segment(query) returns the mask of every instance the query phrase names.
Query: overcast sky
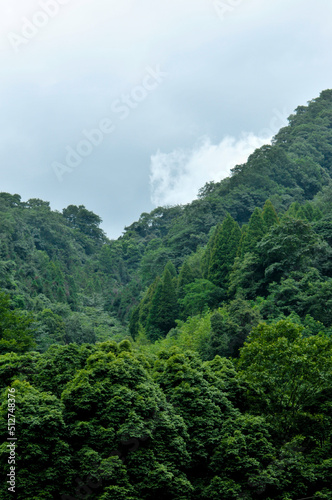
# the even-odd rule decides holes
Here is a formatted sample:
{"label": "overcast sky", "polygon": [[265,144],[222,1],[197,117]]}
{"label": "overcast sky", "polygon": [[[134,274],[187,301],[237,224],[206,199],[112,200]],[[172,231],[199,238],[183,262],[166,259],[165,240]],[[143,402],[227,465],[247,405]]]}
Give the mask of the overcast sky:
{"label": "overcast sky", "polygon": [[70,204],[82,204],[102,217],[104,230],[114,239],[143,212],[151,211],[155,206],[189,203],[206,182],[223,178],[235,164],[243,162],[254,149],[269,141],[296,107],[318,96],[321,91],[332,87],[332,1],[325,0],[160,0],[1,0],[0,31],[0,153],[1,191],[20,194],[23,199],[40,198],[50,202],[53,209],[61,210]]}

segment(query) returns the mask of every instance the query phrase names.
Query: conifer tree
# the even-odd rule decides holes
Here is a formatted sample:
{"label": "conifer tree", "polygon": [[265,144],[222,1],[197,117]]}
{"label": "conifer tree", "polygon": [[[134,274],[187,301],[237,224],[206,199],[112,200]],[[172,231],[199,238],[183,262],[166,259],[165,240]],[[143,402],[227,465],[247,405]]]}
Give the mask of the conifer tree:
{"label": "conifer tree", "polygon": [[156,340],[160,337],[165,336],[175,325],[175,320],[177,316],[177,304],[176,293],[172,278],[170,271],[166,268],[160,281],[152,298],[150,312],[147,321],[146,331],[151,340]]}
{"label": "conifer tree", "polygon": [[224,220],[222,225],[217,228],[214,246],[211,253],[208,275],[208,279],[217,286],[222,287],[226,284],[234,263],[238,247],[241,237],[241,231],[237,222],[228,214]]}
{"label": "conifer tree", "polygon": [[173,263],[171,262],[173,261],[170,261],[166,264],[165,269],[169,269],[168,270],[170,273],[172,277],[172,278],[177,277],[177,274],[176,269]]}
{"label": "conifer tree", "polygon": [[300,205],[298,201],[292,203],[291,204],[288,209],[285,215],[289,217],[296,218],[297,218],[297,214],[300,208]]}
{"label": "conifer tree", "polygon": [[255,250],[257,244],[263,237],[266,233],[267,229],[263,218],[261,209],[256,207],[250,218],[248,226],[245,235],[242,240],[241,245],[241,257],[243,257],[245,253],[252,252]]}
{"label": "conifer tree", "polygon": [[279,224],[279,219],[277,214],[271,201],[267,200],[263,208],[262,216],[267,230],[269,230],[273,225],[278,224]]}
{"label": "conifer tree", "polygon": [[158,276],[157,276],[154,281],[149,287],[147,291],[139,305],[139,323],[144,327],[146,327],[147,321],[150,311],[153,297],[160,281],[160,277]]}
{"label": "conifer tree", "polygon": [[208,279],[209,268],[211,256],[212,251],[215,244],[216,238],[216,236],[221,227],[221,226],[220,222],[214,229],[213,227],[212,233],[207,244],[205,252],[202,258],[201,264],[202,276],[204,279]]}
{"label": "conifer tree", "polygon": [[314,205],[308,202],[306,203],[300,207],[297,213],[297,218],[307,220],[308,222],[312,222],[318,220],[322,218],[322,214],[318,208],[313,206]]}
{"label": "conifer tree", "polygon": [[170,273],[172,278],[173,285],[176,293],[178,282],[178,275],[175,267],[172,261],[168,261],[164,269],[165,272],[166,268]]}
{"label": "conifer tree", "polygon": [[185,261],[180,270],[178,281],[177,290],[177,294],[178,298],[183,298],[184,296],[184,287],[189,284],[193,282],[194,282],[195,278],[193,274],[192,270],[187,261]]}
{"label": "conifer tree", "polygon": [[321,219],[323,215],[319,208],[311,203],[307,202],[301,206],[299,202],[293,202],[290,206],[285,215],[292,218],[297,219],[305,220],[311,222],[317,221]]}
{"label": "conifer tree", "polygon": [[237,257],[243,257],[244,253],[243,252],[244,243],[248,229],[248,224],[244,224],[241,228],[241,236],[237,252]]}
{"label": "conifer tree", "polygon": [[140,310],[139,305],[132,309],[129,324],[129,330],[130,334],[135,341],[139,331],[139,316]]}

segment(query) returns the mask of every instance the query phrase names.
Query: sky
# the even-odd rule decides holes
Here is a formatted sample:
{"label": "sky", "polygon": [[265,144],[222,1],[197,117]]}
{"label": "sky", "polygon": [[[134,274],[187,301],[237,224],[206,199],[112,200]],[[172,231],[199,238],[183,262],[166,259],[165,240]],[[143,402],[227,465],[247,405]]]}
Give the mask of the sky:
{"label": "sky", "polygon": [[243,163],[256,148],[270,141],[298,105],[304,105],[325,89],[332,88],[332,1],[326,0],[164,0],[1,0],[0,41],[0,191],[20,194],[23,200],[39,198],[50,202],[52,209],[60,211],[71,204],[84,206],[103,218],[102,227],[110,238],[116,238],[144,212],[149,212],[158,206],[190,203],[207,181],[218,181],[227,176],[234,165]]}

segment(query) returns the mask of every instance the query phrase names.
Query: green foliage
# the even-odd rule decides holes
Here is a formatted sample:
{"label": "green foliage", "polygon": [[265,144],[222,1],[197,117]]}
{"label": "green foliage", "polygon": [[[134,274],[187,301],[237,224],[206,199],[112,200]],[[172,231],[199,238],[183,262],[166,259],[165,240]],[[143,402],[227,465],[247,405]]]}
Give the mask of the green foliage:
{"label": "green foliage", "polygon": [[130,332],[134,339],[138,335],[140,327],[143,328],[147,325],[147,323],[150,313],[152,302],[152,300],[155,295],[158,286],[160,282],[159,276],[157,276],[153,283],[149,287],[139,305],[137,306],[138,310],[138,318],[135,319],[132,315],[130,325],[131,329]]}
{"label": "green foliage", "polygon": [[250,303],[239,297],[231,302],[227,305],[212,314],[210,318],[211,324],[211,334],[206,346],[205,353],[208,359],[212,359],[217,355],[230,357],[237,357],[239,350],[242,346],[252,328],[258,324],[261,317],[257,308],[253,308]]}
{"label": "green foliage", "polygon": [[167,334],[171,328],[175,327],[175,320],[177,317],[177,307],[176,292],[173,280],[169,269],[166,267],[162,277],[157,286],[154,294],[151,300],[151,307],[147,321],[146,327],[148,335],[151,339],[155,340],[158,338]]}
{"label": "green foliage", "polygon": [[136,306],[132,311],[131,313],[129,325],[129,330],[130,334],[134,340],[135,340],[138,334],[139,330],[140,306]]}
{"label": "green foliage", "polygon": [[180,299],[184,297],[185,295],[185,286],[191,283],[195,280],[195,276],[191,268],[188,263],[188,261],[185,261],[180,270],[178,280],[177,295]]}
{"label": "green foliage", "polygon": [[10,308],[10,298],[4,294],[0,292],[0,354],[3,354],[7,352],[13,352],[22,353],[32,348],[35,344],[33,338],[33,332],[31,328],[32,318],[15,310],[13,312]]}
{"label": "green foliage", "polygon": [[179,321],[177,328],[169,333],[166,339],[162,340],[158,346],[158,350],[163,349],[168,349],[173,346],[177,346],[183,350],[191,350],[197,352],[201,355],[205,352],[206,344],[209,340],[211,332],[210,313],[206,312],[205,314],[197,316],[191,316],[183,323]]}
{"label": "green foliage", "polygon": [[261,253],[263,264],[265,268],[265,276],[270,281],[279,281],[281,277],[286,275],[291,271],[302,271],[306,269],[314,255],[317,248],[318,239],[310,225],[300,220],[285,218],[281,224],[272,228],[271,232],[260,242],[258,246]]}
{"label": "green foliage", "polygon": [[322,394],[331,388],[332,376],[332,341],[321,334],[304,338],[301,334],[302,328],[288,321],[281,321],[274,325],[261,324],[253,329],[241,351],[239,362],[240,373],[251,385],[250,396],[252,404],[256,411],[260,409],[272,419],[276,421],[275,425],[281,436],[293,437],[303,429],[305,425],[313,421],[322,429],[327,422],[326,417],[315,412]]}
{"label": "green foliage", "polygon": [[297,202],[293,202],[286,213],[287,216],[293,218],[300,219],[304,220],[308,222],[314,222],[320,220],[322,217],[322,213],[317,206],[313,205],[313,203],[306,202],[305,204],[301,205]]}
{"label": "green foliage", "polygon": [[185,421],[189,435],[188,450],[191,455],[191,466],[194,470],[199,463],[200,468],[205,467],[208,462],[208,458],[219,441],[220,431],[223,420],[234,412],[232,405],[223,393],[217,390],[205,380],[200,359],[191,352],[182,352],[175,348],[168,353],[161,352],[154,368],[155,378],[178,413]]}
{"label": "green foliage", "polygon": [[[15,462],[16,490],[18,500],[38,498],[53,499],[59,492],[59,484],[69,485],[74,473],[72,467],[70,449],[66,435],[63,414],[63,405],[56,397],[48,392],[42,392],[25,382],[16,381],[11,385],[15,392],[15,417],[19,425],[19,444],[16,449],[16,456],[20,459]],[[0,446],[0,463],[3,478],[8,472],[8,450],[6,446],[7,430],[4,425],[7,420],[7,401],[8,389],[2,392],[2,404],[0,408],[1,422],[1,436],[4,443]],[[8,499],[13,497],[13,493],[7,491],[7,483],[3,481],[1,487],[1,498]]]}
{"label": "green foliage", "polygon": [[53,344],[63,344],[65,340],[66,330],[66,325],[63,319],[60,315],[55,314],[51,309],[45,309],[37,314],[36,318],[35,327],[35,336],[38,346],[41,351],[44,351]]}
{"label": "green foliage", "polygon": [[[267,229],[264,219],[263,215],[260,209],[256,208],[255,209],[251,217],[247,228],[243,235],[241,240],[240,251],[240,255],[243,257],[246,253],[255,252],[257,244],[263,237],[266,233]],[[265,213],[267,218],[269,217],[267,210]]]}
{"label": "green foliage", "polygon": [[30,368],[30,372],[29,381],[35,385],[40,389],[44,391],[49,390],[59,398],[66,385],[74,376],[77,371],[83,368],[87,359],[93,350],[92,346],[78,346],[75,344],[70,344],[65,346],[60,346],[54,345],[49,348],[47,352],[40,357],[34,360],[33,369]]}
{"label": "green foliage", "polygon": [[216,227],[212,228],[210,236],[204,253],[201,260],[202,277],[206,279],[208,278],[208,275],[209,271],[212,252],[216,242],[217,234],[221,232],[221,227],[220,222]]}
{"label": "green foliage", "polygon": [[266,228],[269,230],[276,224],[279,224],[279,219],[274,207],[270,200],[267,200],[263,208],[262,215],[263,220]]}
{"label": "green foliage", "polygon": [[184,287],[184,299],[179,299],[179,303],[181,310],[181,318],[185,319],[189,316],[193,316],[201,313],[210,308],[217,307],[221,300],[222,296],[222,290],[210,281],[205,279],[195,279],[195,282],[189,284]]}
{"label": "green foliage", "polygon": [[272,471],[267,469],[275,454],[275,449],[272,443],[268,427],[263,418],[247,414],[227,419],[222,428],[220,443],[214,452],[210,467],[215,475],[213,482],[206,488],[207,498],[215,498],[218,490],[224,499],[247,498],[254,498],[264,492],[266,485],[275,483],[276,479]]}
{"label": "green foliage", "polygon": [[211,251],[211,255],[209,260],[208,273],[207,278],[217,286],[222,288],[227,285],[229,274],[233,266],[241,236],[241,232],[239,226],[228,213],[221,226],[218,227],[214,236],[214,242]]}
{"label": "green foliage", "polygon": [[252,253],[246,253],[243,258],[236,257],[232,272],[230,276],[229,295],[232,297],[239,295],[249,299],[253,299],[263,293],[264,275],[264,268],[261,261],[257,255]]}
{"label": "green foliage", "polygon": [[103,231],[99,227],[100,223],[103,222],[101,218],[92,212],[87,210],[83,205],[78,206],[71,205],[62,211],[63,216],[68,224],[73,228],[78,230],[96,240],[102,240],[104,236]]}
{"label": "green foliage", "polygon": [[[87,359],[84,369],[77,372],[75,377],[68,383],[62,394],[62,400],[65,407],[64,413],[75,460],[80,464],[80,473],[83,477],[90,469],[84,469],[84,458],[89,448],[98,458],[99,465],[96,471],[102,483],[102,491],[99,498],[108,498],[108,494],[118,494],[125,498],[132,496],[139,498],[153,499],[162,493],[177,499],[181,488],[190,491],[191,487],[185,476],[177,469],[188,462],[189,457],[185,446],[186,432],[183,420],[175,415],[172,407],[167,403],[159,387],[155,384],[137,359],[127,350],[128,345],[120,344],[118,350],[110,349],[97,350]],[[170,482],[166,481],[167,476],[174,479]]]}

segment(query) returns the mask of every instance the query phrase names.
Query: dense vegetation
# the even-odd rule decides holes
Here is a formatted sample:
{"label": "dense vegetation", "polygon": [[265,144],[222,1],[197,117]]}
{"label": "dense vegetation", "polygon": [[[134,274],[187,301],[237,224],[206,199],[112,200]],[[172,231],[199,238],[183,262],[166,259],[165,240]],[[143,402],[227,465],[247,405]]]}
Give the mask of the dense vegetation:
{"label": "dense vegetation", "polygon": [[[2,391],[1,417],[1,472],[8,475],[8,397],[15,391],[17,447],[16,479],[18,500],[42,500],[79,498],[129,500],[217,500],[299,500],[305,498],[332,499],[332,407],[332,90],[327,90],[306,105],[298,107],[271,145],[256,150],[245,164],[235,166],[230,177],[202,188],[197,199],[189,205],[155,209],[127,228],[121,238],[111,242],[100,229],[101,219],[83,206],[69,206],[61,212],[52,211],[48,203],[36,198],[23,202],[19,196],[0,192],[0,375]],[[13,496],[5,482],[1,485],[0,498],[7,499]]]}

